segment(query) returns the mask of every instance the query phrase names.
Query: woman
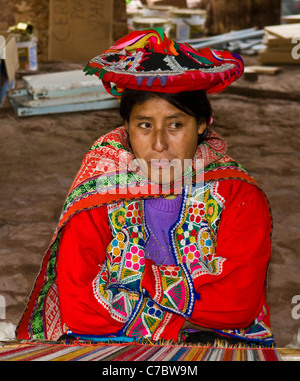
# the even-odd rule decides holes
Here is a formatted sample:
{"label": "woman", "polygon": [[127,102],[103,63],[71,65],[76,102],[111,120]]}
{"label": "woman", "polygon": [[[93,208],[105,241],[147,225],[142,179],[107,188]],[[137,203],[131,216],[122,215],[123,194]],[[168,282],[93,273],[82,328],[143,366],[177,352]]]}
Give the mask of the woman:
{"label": "woman", "polygon": [[246,170],[226,155],[226,143],[209,126],[213,118],[207,94],[221,91],[243,73],[243,65],[239,56],[207,49],[198,52],[190,47],[167,39],[160,29],[141,32],[133,32],[87,65],[86,73],[99,75],[108,92],[120,98],[120,113],[124,120],[124,125],[97,140],[85,158],[68,195],[58,227],[44,261],[25,313],[18,327],[18,338],[58,339],[65,332],[77,337],[112,337],[132,339],[146,338],[155,341],[162,339],[178,340],[189,335],[189,339],[202,340],[203,331],[207,341],[219,338],[263,345],[273,345],[269,316],[269,309],[265,299],[265,281],[270,252],[271,219],[267,199]]}

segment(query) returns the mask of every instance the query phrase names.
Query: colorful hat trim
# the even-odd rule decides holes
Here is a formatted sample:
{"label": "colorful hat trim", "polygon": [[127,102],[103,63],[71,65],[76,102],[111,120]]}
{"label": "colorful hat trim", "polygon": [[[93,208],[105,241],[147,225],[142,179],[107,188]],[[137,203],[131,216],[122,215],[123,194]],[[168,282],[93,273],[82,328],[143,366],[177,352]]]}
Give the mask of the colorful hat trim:
{"label": "colorful hat trim", "polygon": [[96,75],[101,79],[106,90],[113,96],[121,97],[125,88],[140,90],[158,92],[177,93],[182,91],[203,90],[209,93],[217,93],[222,91],[230,84],[243,74],[244,65],[240,55],[226,51],[218,51],[207,48],[197,50],[187,44],[182,44],[167,38],[161,27],[149,30],[132,32],[118,41],[110,48],[100,55],[91,60],[84,69],[87,75]]}

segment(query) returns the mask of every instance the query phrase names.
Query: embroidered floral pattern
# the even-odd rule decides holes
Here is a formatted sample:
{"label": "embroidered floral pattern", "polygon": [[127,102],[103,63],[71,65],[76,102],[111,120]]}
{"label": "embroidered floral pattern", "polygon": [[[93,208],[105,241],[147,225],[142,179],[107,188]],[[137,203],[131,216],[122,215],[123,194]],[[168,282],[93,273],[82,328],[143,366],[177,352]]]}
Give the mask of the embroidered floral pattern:
{"label": "embroidered floral pattern", "polygon": [[217,188],[208,183],[202,189],[197,189],[193,195],[185,194],[179,221],[173,229],[173,236],[176,243],[173,248],[174,254],[177,259],[178,265],[153,265],[152,269],[155,280],[155,291],[151,298],[144,296],[140,284],[145,265],[145,233],[142,201],[123,202],[110,205],[108,211],[110,225],[115,235],[107,249],[107,260],[95,282],[96,298],[110,310],[115,318],[126,322],[124,329],[129,335],[151,337],[159,325],[162,334],[163,330],[160,322],[168,311],[188,318],[193,311],[194,299],[193,279],[205,274],[217,275],[222,272],[222,265],[225,259],[215,255],[215,233],[211,229],[217,227],[216,221],[219,217],[223,206],[217,195]]}
{"label": "embroidered floral pattern", "polygon": [[126,210],[123,208],[121,208],[115,212],[112,216],[111,220],[112,224],[116,230],[120,230],[123,226],[125,221],[125,216]]}
{"label": "embroidered floral pattern", "polygon": [[139,271],[142,265],[143,266],[145,264],[144,251],[140,249],[139,250],[137,246],[132,246],[129,252],[127,252],[125,256],[126,259],[126,263],[125,264],[128,269],[132,269],[135,271]]}
{"label": "embroidered floral pattern", "polygon": [[218,275],[222,272],[222,265],[225,259],[216,255],[215,249],[218,224],[223,207],[222,198],[218,195],[217,188],[213,183],[207,183],[202,188],[198,188],[192,196],[187,200],[187,204],[183,213],[181,220],[173,230],[174,238],[174,251],[179,254],[178,261],[183,263],[187,268],[193,279],[205,274]]}

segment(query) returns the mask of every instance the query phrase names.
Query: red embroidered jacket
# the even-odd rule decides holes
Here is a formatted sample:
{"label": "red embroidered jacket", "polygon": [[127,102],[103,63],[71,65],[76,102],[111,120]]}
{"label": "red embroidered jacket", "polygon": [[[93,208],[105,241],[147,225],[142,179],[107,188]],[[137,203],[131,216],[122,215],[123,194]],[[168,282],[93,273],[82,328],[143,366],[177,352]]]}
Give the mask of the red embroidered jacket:
{"label": "red embroidered jacket", "polygon": [[[268,203],[263,192],[254,185],[238,180],[220,180],[218,186],[218,193],[225,200],[217,233],[216,256],[223,258],[222,270],[213,276],[209,274],[203,274],[194,279],[194,288],[201,300],[196,300],[189,321],[198,325],[218,330],[231,335],[237,333],[246,338],[259,338],[271,335],[269,328],[270,324],[268,307],[265,299],[266,275],[271,249],[270,237],[272,225]],[[118,333],[125,325],[113,318],[110,310],[103,307],[96,298],[93,288],[93,282],[105,260],[106,250],[113,237],[108,221],[107,207],[104,206],[87,211],[83,211],[73,216],[63,229],[59,247],[58,270],[58,283],[60,306],[63,320],[72,331],[80,334],[104,335]],[[173,313],[163,330],[162,338],[177,340],[178,334],[185,321],[184,317]],[[156,289],[155,267],[151,261],[147,259],[142,279],[142,287],[149,292],[150,297],[155,297]],[[258,336],[252,334],[251,325],[261,323]]]}

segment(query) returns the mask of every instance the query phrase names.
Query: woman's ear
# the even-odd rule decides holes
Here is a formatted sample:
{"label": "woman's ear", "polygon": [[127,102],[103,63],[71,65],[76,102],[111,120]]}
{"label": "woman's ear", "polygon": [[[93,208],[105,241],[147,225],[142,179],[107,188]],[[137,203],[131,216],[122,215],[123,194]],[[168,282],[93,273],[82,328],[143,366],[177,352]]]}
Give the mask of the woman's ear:
{"label": "woman's ear", "polygon": [[126,132],[128,133],[129,131],[129,125],[127,121],[126,120],[124,124]]}
{"label": "woman's ear", "polygon": [[207,124],[205,121],[198,124],[198,134],[201,135],[205,130],[207,126]]}

